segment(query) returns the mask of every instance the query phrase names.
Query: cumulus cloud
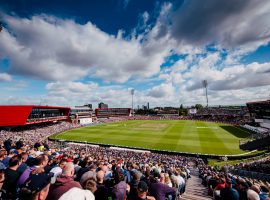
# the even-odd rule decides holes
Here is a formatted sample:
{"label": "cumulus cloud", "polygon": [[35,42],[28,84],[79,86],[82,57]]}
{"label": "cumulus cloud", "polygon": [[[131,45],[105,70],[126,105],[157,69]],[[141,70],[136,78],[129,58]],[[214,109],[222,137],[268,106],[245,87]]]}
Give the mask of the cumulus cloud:
{"label": "cumulus cloud", "polygon": [[[63,102],[63,105],[78,105],[82,104],[91,103],[95,106],[101,101],[109,104],[109,106],[116,107],[131,107],[131,99],[130,90],[121,86],[116,85],[106,86],[100,86],[97,84],[92,82],[88,83],[67,81],[69,82],[52,82],[47,84],[46,87],[48,94],[43,98],[45,102],[49,102],[54,104],[56,103]],[[60,102],[55,101],[57,97],[61,97]],[[136,94],[140,96],[140,92],[137,91]]]}
{"label": "cumulus cloud", "polygon": [[13,80],[12,79],[12,78],[9,74],[5,73],[0,73],[0,82],[9,81]]}
{"label": "cumulus cloud", "polygon": [[76,95],[86,95],[92,93],[93,93],[94,90],[98,88],[98,85],[95,83],[90,83],[86,84],[81,82],[51,82],[46,85],[46,88],[49,92],[49,94],[54,95],[54,94],[63,96]]}
{"label": "cumulus cloud", "polygon": [[[131,99],[130,90],[121,84],[131,80],[128,85],[135,84],[143,89],[135,91],[134,100],[134,105],[144,105],[149,101],[151,106],[178,105],[179,101],[185,105],[191,105],[204,102],[205,98],[201,81],[205,79],[209,81],[209,99],[211,105],[216,105],[221,103],[236,104],[268,97],[270,81],[269,77],[270,63],[259,63],[241,64],[240,60],[242,55],[249,51],[269,42],[270,26],[270,3],[265,1],[235,0],[229,2],[225,0],[216,1],[212,0],[207,0],[202,3],[192,0],[183,3],[179,9],[175,11],[172,3],[163,3],[157,21],[153,25],[148,12],[144,12],[141,16],[139,25],[129,37],[123,38],[124,30],[120,30],[116,36],[104,32],[90,22],[83,24],[78,24],[71,20],[65,20],[46,15],[41,15],[23,19],[12,16],[4,16],[4,20],[7,25],[0,34],[0,59],[6,58],[11,61],[7,73],[0,73],[0,81],[12,81],[11,75],[19,75],[47,81],[46,92],[41,99],[33,94],[32,97],[22,98],[7,94],[0,94],[1,102],[16,103],[22,102],[41,103],[50,105],[80,105],[86,103],[96,104],[103,101],[113,107],[131,107]],[[175,62],[172,66],[160,69],[167,57],[183,53],[186,57]],[[97,83],[81,81],[86,77],[90,81],[92,77],[101,79],[107,83],[120,85],[101,86]],[[204,46],[208,44],[216,44],[216,52],[207,51]],[[221,57],[223,47],[229,48],[227,57]]]}
{"label": "cumulus cloud", "polygon": [[169,51],[169,44],[167,44],[167,38],[157,41],[153,40],[150,33],[148,40],[141,43],[140,37],[136,38],[134,37],[129,40],[123,39],[120,33],[116,36],[110,35],[104,32],[90,22],[83,25],[77,24],[71,20],[64,20],[50,16],[43,15],[41,16],[34,16],[29,19],[22,19],[10,16],[5,16],[3,20],[8,24],[9,30],[4,29],[0,36],[0,58],[8,57],[11,61],[11,73],[15,74],[26,75],[47,80],[57,81],[70,80],[78,80],[83,77],[87,76],[98,77],[106,81],[123,82],[127,81],[130,77],[148,77],[158,72],[159,68],[163,61],[163,57],[167,55]]}
{"label": "cumulus cloud", "polygon": [[148,96],[158,98],[164,98],[168,97],[172,95],[174,95],[174,93],[175,91],[173,86],[172,83],[163,83],[157,86],[153,86],[155,87],[151,88],[148,94]]}
{"label": "cumulus cloud", "polygon": [[221,0],[217,1],[213,0],[206,0],[202,2],[194,0],[190,0],[184,2],[174,14],[173,17],[171,29],[171,36],[179,41],[184,41],[187,43],[197,45],[202,45],[215,43],[224,47],[234,48],[243,45],[250,45],[257,47],[262,44],[265,44],[270,41],[270,1],[236,0],[229,1],[225,0]]}
{"label": "cumulus cloud", "polygon": [[220,67],[221,63],[220,61],[222,60],[219,53],[209,53],[206,57],[197,59],[199,60],[196,62],[191,66],[189,70],[182,74],[183,79],[186,80],[186,88],[189,90],[194,90],[202,88],[202,80],[208,80],[210,90],[233,90],[249,88],[270,85],[269,72],[270,67],[270,63],[256,63],[256,62],[249,64],[235,64],[230,66],[224,67]]}

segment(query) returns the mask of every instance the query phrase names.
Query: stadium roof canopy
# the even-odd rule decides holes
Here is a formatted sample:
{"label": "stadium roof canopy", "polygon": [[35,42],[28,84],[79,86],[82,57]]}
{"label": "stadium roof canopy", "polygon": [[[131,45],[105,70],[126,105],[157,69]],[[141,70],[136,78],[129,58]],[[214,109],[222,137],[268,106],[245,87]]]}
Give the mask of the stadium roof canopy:
{"label": "stadium roof canopy", "polygon": [[20,126],[32,124],[36,124],[48,122],[64,121],[68,120],[70,109],[69,107],[48,106],[34,105],[1,105],[0,108],[0,126]]}

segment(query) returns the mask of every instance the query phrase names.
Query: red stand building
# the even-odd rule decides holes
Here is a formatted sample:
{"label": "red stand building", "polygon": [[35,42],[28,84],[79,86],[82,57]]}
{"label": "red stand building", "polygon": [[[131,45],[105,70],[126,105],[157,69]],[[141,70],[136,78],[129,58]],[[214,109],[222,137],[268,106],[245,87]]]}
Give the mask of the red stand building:
{"label": "red stand building", "polygon": [[20,126],[32,124],[36,124],[48,122],[67,121],[68,121],[68,117],[70,112],[70,108],[66,107],[49,106],[29,105],[12,105],[10,106],[0,106],[0,126]]}

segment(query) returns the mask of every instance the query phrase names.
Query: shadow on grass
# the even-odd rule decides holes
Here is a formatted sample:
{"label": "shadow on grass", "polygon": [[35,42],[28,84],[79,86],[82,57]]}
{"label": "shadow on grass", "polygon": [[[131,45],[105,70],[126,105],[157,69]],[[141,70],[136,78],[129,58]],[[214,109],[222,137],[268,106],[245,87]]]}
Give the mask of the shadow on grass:
{"label": "shadow on grass", "polygon": [[230,133],[238,138],[246,138],[250,136],[252,134],[249,132],[247,132],[249,131],[240,127],[236,127],[238,128],[231,126],[219,126],[223,129]]}

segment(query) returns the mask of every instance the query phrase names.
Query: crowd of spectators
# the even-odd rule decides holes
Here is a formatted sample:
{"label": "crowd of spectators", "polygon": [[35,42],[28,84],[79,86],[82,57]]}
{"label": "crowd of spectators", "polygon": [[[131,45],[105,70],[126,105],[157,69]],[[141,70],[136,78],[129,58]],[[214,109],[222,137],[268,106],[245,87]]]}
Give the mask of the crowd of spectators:
{"label": "crowd of spectators", "polygon": [[233,108],[227,107],[208,107],[202,108],[197,110],[197,114],[200,115],[220,115],[237,116],[243,116],[248,114],[249,112],[247,107],[246,106],[242,106],[242,107]]}
{"label": "crowd of spectators", "polygon": [[245,178],[228,173],[228,169],[224,166],[221,170],[217,170],[216,168],[204,165],[200,169],[200,177],[202,178],[202,182],[208,189],[208,194],[213,197],[214,200],[269,200],[269,184],[251,179]]}
{"label": "crowd of spectators", "polygon": [[198,109],[198,113],[185,116],[169,115],[140,115],[130,116],[114,117],[99,119],[99,121],[105,123],[109,122],[113,122],[129,120],[197,120],[213,122],[217,122],[230,124],[235,125],[241,125],[250,122],[250,118],[247,114],[245,109],[238,111],[232,110],[232,111],[224,109],[216,108],[203,108],[199,110]]}
{"label": "crowd of spectators", "polygon": [[267,157],[262,159],[250,162],[244,162],[233,166],[233,169],[237,169],[242,170],[255,172],[262,173],[270,175],[270,157]]}
{"label": "crowd of spectators", "polygon": [[8,139],[12,139],[10,140],[15,141],[24,140],[24,145],[29,145],[33,144],[33,141],[40,142],[46,140],[48,136],[65,131],[71,129],[76,128],[82,126],[79,124],[73,124],[66,122],[59,122],[57,123],[50,123],[33,125],[24,127],[8,128],[0,130],[0,144],[2,144]]}
{"label": "crowd of spectators", "polygon": [[63,199],[67,200],[72,199],[95,199],[102,200],[115,199],[119,200],[130,199],[130,200],[151,199],[163,200],[168,199],[175,199],[185,192],[185,185],[189,177],[188,162],[202,163],[203,161],[197,158],[191,158],[175,155],[169,155],[146,152],[137,152],[112,149],[102,147],[84,146],[76,144],[72,144],[67,147],[63,148],[55,143],[45,142],[45,138],[52,134],[72,128],[70,124],[63,123],[44,126],[39,126],[34,129],[24,130],[2,130],[0,133],[1,138],[0,161],[0,179],[1,199]]}
{"label": "crowd of spectators", "polygon": [[226,107],[211,107],[198,109],[196,114],[194,116],[193,114],[193,119],[198,120],[202,120],[209,121],[226,123],[236,125],[244,124],[245,123],[250,122],[250,116],[249,116],[247,107],[243,106],[243,107],[234,108]]}
{"label": "crowd of spectators", "polygon": [[[170,200],[178,198],[185,192],[185,187],[189,177],[189,164],[194,163],[200,167],[200,175],[204,184],[208,187],[210,195],[214,196],[214,199],[227,199],[231,200],[238,199],[242,200],[251,199],[249,195],[256,196],[253,199],[269,200],[266,196],[268,195],[268,187],[249,182],[243,179],[227,173],[227,170],[219,171],[213,168],[206,166],[201,159],[176,155],[158,154],[158,153],[126,151],[101,147],[97,147],[86,145],[70,144],[66,148],[56,142],[47,141],[47,137],[53,134],[81,126],[64,122],[51,124],[30,126],[26,128],[9,129],[1,130],[0,135],[0,199],[46,199],[50,200],[58,199],[62,200],[77,199],[92,200],[90,199],[105,200],[139,200],[144,199]],[[194,119],[194,116],[169,116],[165,117],[155,116],[135,116],[133,117],[121,117],[106,119],[102,119],[101,123],[129,120],[166,119],[164,120],[172,119],[187,120]],[[236,165],[235,168],[243,168],[247,170],[269,173],[270,158],[264,160],[242,165]]]}

